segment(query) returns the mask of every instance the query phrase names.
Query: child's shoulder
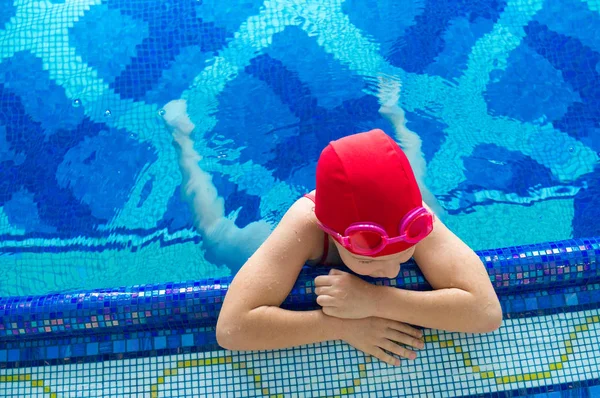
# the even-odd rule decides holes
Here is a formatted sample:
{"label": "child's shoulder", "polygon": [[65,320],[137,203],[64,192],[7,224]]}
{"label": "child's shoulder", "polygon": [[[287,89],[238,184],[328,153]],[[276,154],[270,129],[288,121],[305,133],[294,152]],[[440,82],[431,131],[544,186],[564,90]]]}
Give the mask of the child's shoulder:
{"label": "child's shoulder", "polygon": [[[320,258],[323,251],[323,231],[318,227],[316,217],[314,211],[314,202],[306,196],[302,196],[295,201],[284,215],[277,227],[272,233],[282,237],[282,244],[301,244],[309,249],[310,255],[309,259]],[[295,240],[291,240],[292,236]],[[288,236],[288,239],[283,238]]]}
{"label": "child's shoulder", "polygon": [[316,226],[316,218],[314,214],[315,200],[315,190],[312,191],[301,196],[292,204],[284,216],[284,217],[289,216],[295,218],[300,219],[313,224]]}
{"label": "child's shoulder", "polygon": [[290,207],[282,219],[282,223],[287,226],[288,225],[297,228],[297,232],[304,232],[310,235],[317,235],[320,230],[317,224],[317,220],[314,211],[315,206],[314,201],[310,199],[309,194],[308,194],[297,199]]}

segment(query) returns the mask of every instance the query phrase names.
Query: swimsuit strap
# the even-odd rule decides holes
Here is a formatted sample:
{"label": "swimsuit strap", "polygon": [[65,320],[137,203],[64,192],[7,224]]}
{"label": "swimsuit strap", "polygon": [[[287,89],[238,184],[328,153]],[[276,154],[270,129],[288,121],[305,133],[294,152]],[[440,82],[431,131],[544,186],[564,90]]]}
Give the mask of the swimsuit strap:
{"label": "swimsuit strap", "polygon": [[[319,260],[318,263],[320,264],[324,264],[326,259],[327,259],[329,248],[329,243],[328,234],[324,232],[324,247],[322,256]],[[314,203],[315,203],[315,195],[312,193],[308,193],[303,196],[309,199]]]}
{"label": "swimsuit strap", "polygon": [[308,193],[303,196],[309,199],[314,203],[315,203],[315,194],[313,193]]}

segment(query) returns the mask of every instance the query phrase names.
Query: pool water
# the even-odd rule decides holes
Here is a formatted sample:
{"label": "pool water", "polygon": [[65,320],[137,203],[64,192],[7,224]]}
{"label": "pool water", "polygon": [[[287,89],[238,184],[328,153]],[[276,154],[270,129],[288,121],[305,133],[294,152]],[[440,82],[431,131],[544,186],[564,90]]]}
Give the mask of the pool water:
{"label": "pool water", "polygon": [[[0,328],[0,362],[19,372],[37,360],[53,364],[24,371],[22,381],[0,371],[0,388],[13,385],[3,396],[73,395],[81,390],[81,381],[64,377],[52,384],[45,375],[80,369],[119,374],[112,396],[185,396],[184,389],[166,376],[193,371],[196,394],[275,395],[347,395],[379,392],[381,396],[393,396],[400,390],[416,396],[463,396],[503,391],[509,394],[547,394],[585,387],[587,396],[597,391],[598,370],[597,347],[598,290],[595,263],[596,243],[583,239],[599,236],[600,180],[597,167],[600,150],[600,0],[393,1],[389,0],[42,0],[9,0],[0,5],[0,310],[16,319]],[[214,324],[157,332],[153,335],[119,330],[62,342],[58,335],[41,354],[34,344],[26,354],[2,341],[2,336],[22,336],[39,327],[53,334],[68,317],[23,320],[3,306],[32,301],[30,296],[56,294],[66,302],[94,289],[151,285],[156,297],[176,293],[165,283],[187,281],[180,288],[195,293],[199,279],[214,287],[234,275],[240,259],[275,226],[291,203],[315,186],[315,164],[321,150],[333,139],[379,127],[403,145],[419,144],[411,160],[442,220],[476,250],[520,246],[490,257],[498,287],[515,287],[504,293],[505,327],[498,333],[478,338],[432,331],[428,341],[439,345],[395,387],[378,388],[394,376],[340,343],[294,350],[270,356],[223,353],[206,334]],[[182,186],[182,174],[168,119],[184,113],[194,125],[190,144],[198,154],[196,184],[216,194],[200,212],[194,210]],[[337,390],[310,389],[324,380],[301,384],[285,377],[288,390],[268,387],[281,379],[281,362],[298,372],[338,367],[337,378],[344,381]],[[224,247],[197,224],[213,215],[241,237],[235,247]],[[569,271],[573,281],[556,290],[533,279],[528,298],[516,289],[533,277],[538,273],[560,279]],[[150,365],[151,373],[135,392],[125,380],[138,378],[120,362],[124,357],[142,373]],[[118,327],[87,313],[76,319],[86,329]],[[239,380],[229,389],[206,389],[206,379],[223,380],[232,374]],[[100,396],[113,380],[104,375],[100,384],[83,388],[87,396]],[[437,383],[427,372],[452,373],[455,369],[460,378]],[[143,317],[170,309],[163,299],[140,313]],[[552,340],[561,340],[565,358],[550,358]],[[199,360],[222,366],[212,377],[208,366],[195,373]],[[346,361],[348,380],[340,375],[336,352]],[[392,107],[398,123],[392,123],[381,107]],[[463,350],[489,364],[488,369],[463,355]],[[64,358],[87,358],[79,369]],[[572,248],[591,255],[572,260]],[[204,314],[215,314],[214,296]],[[571,369],[577,364],[585,367],[583,374]],[[564,387],[575,380],[589,384]],[[531,260],[529,270],[518,262]],[[540,243],[536,250],[520,247]],[[515,370],[527,356],[531,361]]]}
{"label": "pool water", "polygon": [[264,2],[166,1],[155,7],[144,1],[7,2],[3,14],[0,116],[0,169],[4,183],[0,187],[0,268],[5,276],[0,295],[20,295],[226,275],[233,272],[218,260],[206,261],[201,245],[202,235],[193,225],[193,211],[181,195],[181,178],[171,137],[159,111],[171,100],[188,98],[190,116],[195,124],[194,146],[203,158],[199,163],[224,201],[224,212],[240,227],[261,219],[275,226],[288,205],[314,187],[315,164],[321,149],[332,139],[379,127],[402,143],[402,138],[379,112],[381,98],[376,80],[385,75],[400,81],[399,105],[404,112],[406,129],[420,138],[425,183],[444,209],[443,220],[472,247],[480,249],[596,235],[595,214],[598,115],[600,40],[593,31],[600,18],[595,1],[526,2],[444,2],[332,1],[315,8],[300,2]]}

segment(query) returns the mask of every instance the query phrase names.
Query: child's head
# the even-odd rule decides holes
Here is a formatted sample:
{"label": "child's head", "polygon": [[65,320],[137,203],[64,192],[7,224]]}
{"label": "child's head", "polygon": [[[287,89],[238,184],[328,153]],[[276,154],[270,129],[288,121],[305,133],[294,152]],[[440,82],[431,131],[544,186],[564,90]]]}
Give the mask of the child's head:
{"label": "child's head", "polygon": [[421,194],[408,160],[398,145],[380,129],[348,136],[332,142],[322,152],[317,165],[316,182],[315,214],[322,229],[333,237],[345,264],[359,274],[393,277],[397,275],[400,263],[409,259],[414,251],[414,245],[430,233],[432,228],[433,216],[423,207]]}

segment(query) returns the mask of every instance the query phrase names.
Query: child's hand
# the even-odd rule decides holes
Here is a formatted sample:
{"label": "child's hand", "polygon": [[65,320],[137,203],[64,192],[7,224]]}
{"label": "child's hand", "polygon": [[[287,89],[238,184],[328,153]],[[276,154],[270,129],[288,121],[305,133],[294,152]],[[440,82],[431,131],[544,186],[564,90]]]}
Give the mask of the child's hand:
{"label": "child's hand", "polygon": [[416,359],[417,353],[404,347],[400,344],[420,349],[425,347],[422,339],[422,332],[414,328],[403,323],[376,317],[370,317],[362,319],[351,319],[343,320],[344,324],[342,340],[356,348],[389,364],[396,366],[400,364],[400,360],[388,353],[392,353],[408,359]]}
{"label": "child's hand", "polygon": [[315,292],[317,295],[317,303],[322,307],[322,311],[327,315],[341,318],[356,319],[369,317],[375,314],[374,290],[377,286],[370,284],[351,274],[333,268],[328,275],[318,276],[315,280]]}

